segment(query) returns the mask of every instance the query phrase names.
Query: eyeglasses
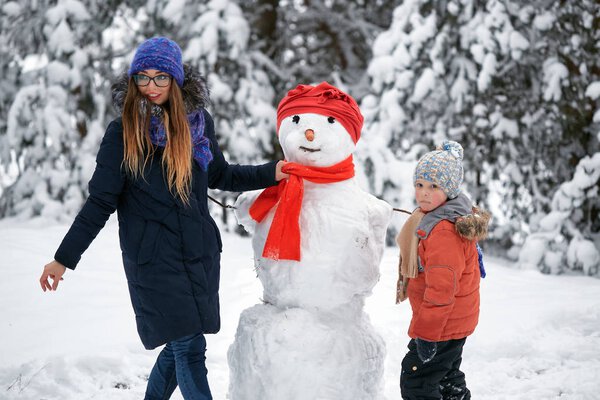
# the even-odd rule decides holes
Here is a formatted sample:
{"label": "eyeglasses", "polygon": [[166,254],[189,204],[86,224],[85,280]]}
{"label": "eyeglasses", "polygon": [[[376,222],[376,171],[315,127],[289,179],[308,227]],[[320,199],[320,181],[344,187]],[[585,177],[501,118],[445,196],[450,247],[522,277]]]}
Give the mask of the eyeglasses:
{"label": "eyeglasses", "polygon": [[141,87],[150,85],[150,81],[153,81],[157,87],[167,87],[170,83],[171,79],[171,75],[159,75],[152,77],[146,75],[140,74],[134,74],[133,77],[135,84]]}

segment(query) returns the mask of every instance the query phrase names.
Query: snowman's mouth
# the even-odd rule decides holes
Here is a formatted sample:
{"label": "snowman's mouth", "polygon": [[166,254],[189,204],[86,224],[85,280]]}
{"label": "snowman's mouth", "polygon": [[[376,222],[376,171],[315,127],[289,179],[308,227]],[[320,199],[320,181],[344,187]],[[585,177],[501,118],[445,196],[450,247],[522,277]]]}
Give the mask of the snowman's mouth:
{"label": "snowman's mouth", "polygon": [[302,146],[300,146],[299,149],[305,152],[311,152],[309,153],[317,152],[321,150],[320,148],[318,149],[309,148]]}

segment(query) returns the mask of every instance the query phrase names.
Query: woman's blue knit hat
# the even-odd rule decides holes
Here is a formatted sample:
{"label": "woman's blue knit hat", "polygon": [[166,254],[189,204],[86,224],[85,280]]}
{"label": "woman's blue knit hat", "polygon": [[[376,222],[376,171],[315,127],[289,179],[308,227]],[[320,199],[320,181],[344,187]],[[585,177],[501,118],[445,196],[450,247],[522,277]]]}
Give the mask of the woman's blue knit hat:
{"label": "woman's blue knit hat", "polygon": [[128,76],[130,77],[138,72],[150,69],[155,69],[170,74],[180,87],[183,87],[184,77],[181,47],[176,42],[164,37],[154,37],[143,42],[137,49],[130,67],[128,71]]}
{"label": "woman's blue knit hat", "polygon": [[462,162],[463,158],[463,149],[461,145],[454,141],[444,141],[436,150],[427,153],[421,157],[416,166],[413,179],[413,183],[420,179],[434,183],[438,185],[450,199],[457,197],[461,191],[460,187],[463,181],[463,175],[464,175]]}

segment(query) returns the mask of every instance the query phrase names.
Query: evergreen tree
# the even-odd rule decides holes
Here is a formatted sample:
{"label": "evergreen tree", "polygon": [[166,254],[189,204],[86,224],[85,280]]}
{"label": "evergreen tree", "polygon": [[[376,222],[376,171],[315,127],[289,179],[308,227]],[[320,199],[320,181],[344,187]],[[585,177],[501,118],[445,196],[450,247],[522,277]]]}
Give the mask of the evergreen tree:
{"label": "evergreen tree", "polygon": [[278,98],[283,97],[288,90],[301,83],[306,84],[328,81],[351,92],[354,96],[361,97],[369,87],[364,73],[371,55],[371,45],[374,37],[390,23],[391,10],[402,1],[348,1],[336,0],[332,1],[314,0],[293,1],[253,0],[240,2],[252,28],[251,47],[259,51],[258,60],[269,73]]}
{"label": "evergreen tree", "polygon": [[3,169],[18,168],[14,182],[4,190],[0,203],[0,216],[17,215],[23,217],[42,215],[58,218],[68,217],[78,210],[85,194],[83,181],[88,182],[90,165],[82,161],[90,157],[80,151],[96,147],[101,133],[94,129],[96,120],[104,121],[104,99],[97,95],[103,83],[97,84],[103,75],[98,62],[104,56],[96,44],[105,26],[102,20],[90,25],[92,19],[90,11],[99,11],[103,2],[85,4],[77,0],[10,2],[3,6],[3,21],[0,33],[3,45],[0,69],[11,78],[5,85],[7,97],[2,99],[3,104],[10,100],[4,126],[0,126],[0,138],[5,146],[0,158]]}
{"label": "evergreen tree", "polygon": [[[413,162],[435,143],[446,137],[461,142],[465,149],[466,186],[476,201],[491,207],[495,216],[493,238],[496,244],[505,251],[522,245],[530,224],[550,210],[552,197],[560,183],[569,180],[579,160],[598,151],[598,139],[594,134],[593,114],[597,108],[584,93],[589,84],[599,79],[597,55],[599,5],[592,1],[571,2],[553,1],[521,2],[464,0],[443,2],[408,0],[396,9],[391,27],[377,38],[373,48],[374,56],[368,70],[371,78],[371,94],[363,99],[361,106],[367,117],[366,149],[361,155],[372,190],[394,203],[405,197],[412,182],[407,178],[402,183],[389,163]],[[583,214],[593,218],[598,213],[596,209]]]}
{"label": "evergreen tree", "polygon": [[[97,148],[108,121],[116,116],[110,104],[110,84],[127,66],[138,43],[151,36],[165,35],[179,42],[186,60],[207,77],[212,94],[212,112],[221,146],[231,162],[256,163],[281,157],[275,134],[275,107],[286,91],[300,83],[317,83],[326,79],[360,99],[366,125],[356,154],[359,181],[371,192],[402,208],[413,208],[412,172],[416,159],[445,137],[461,142],[465,150],[466,189],[476,201],[491,209],[495,217],[491,243],[514,257],[533,240],[549,232],[561,234],[545,243],[554,256],[520,262],[550,272],[573,270],[597,271],[575,255],[600,249],[596,168],[600,123],[600,68],[598,54],[600,6],[596,1],[535,0],[525,3],[512,0],[296,1],[279,0],[219,1],[165,0],[30,0],[4,2],[0,21],[0,137],[0,216],[46,216],[71,218],[85,198]],[[236,194],[217,193],[218,198],[230,203]],[[226,225],[235,226],[233,219],[221,214]]]}
{"label": "evergreen tree", "polygon": [[598,193],[600,186],[600,151],[591,156],[587,156],[580,160],[572,179],[561,184],[552,199],[550,212],[544,215],[539,222],[532,224],[533,232],[527,236],[525,243],[519,254],[519,264],[521,268],[536,268],[546,273],[564,273],[570,271],[578,271],[588,275],[600,277],[600,246],[598,246],[599,231],[598,210],[600,210],[600,198]]}
{"label": "evergreen tree", "polygon": [[[5,176],[10,167],[12,180],[2,194],[0,215],[53,215],[57,217],[76,212],[87,192],[86,185],[94,165],[93,157],[107,122],[116,115],[110,104],[110,84],[119,73],[125,70],[136,46],[144,39],[158,35],[170,36],[182,46],[185,61],[191,63],[207,77],[213,100],[212,108],[220,143],[231,162],[254,163],[281,157],[275,134],[275,106],[286,91],[297,84],[328,80],[357,94],[366,81],[360,79],[370,54],[368,44],[385,23],[393,2],[338,1],[330,2],[317,1],[295,2],[259,0],[239,3],[235,1],[115,0],[104,2],[93,0],[30,1],[25,3],[9,2],[2,6],[0,34],[1,71],[9,78],[2,83],[0,141],[4,144],[0,160]],[[222,193],[218,197],[231,201],[236,195]],[[17,24],[7,24],[8,17]]]}

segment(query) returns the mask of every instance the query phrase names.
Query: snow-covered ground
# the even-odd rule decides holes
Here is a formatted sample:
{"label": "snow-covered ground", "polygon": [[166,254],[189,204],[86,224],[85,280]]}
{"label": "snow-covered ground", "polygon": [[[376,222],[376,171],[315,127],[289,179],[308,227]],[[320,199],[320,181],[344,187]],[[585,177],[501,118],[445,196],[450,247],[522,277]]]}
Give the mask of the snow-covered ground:
{"label": "snow-covered ground", "polygon": [[[131,400],[143,398],[146,380],[158,351],[145,351],[137,335],[120,258],[115,217],[108,224],[84,256],[76,272],[67,272],[57,292],[42,293],[38,281],[43,265],[50,260],[68,226],[34,221],[23,223],[0,220],[0,399],[74,399]],[[508,268],[507,261],[487,258],[488,277],[482,281],[482,309],[480,325],[465,347],[463,366],[475,400],[539,400],[554,399],[591,400],[600,398],[600,279],[575,276],[546,276],[536,272]],[[226,399],[228,383],[227,351],[233,340],[241,310],[260,302],[262,288],[253,270],[250,240],[224,233],[221,291],[222,329],[218,335],[208,335],[207,363],[211,387],[216,400]],[[386,341],[385,394],[389,400],[400,399],[398,384],[401,360],[408,340],[406,334],[410,315],[409,304],[394,305],[397,257],[396,249],[388,248],[381,265],[382,277],[366,307],[373,324]],[[172,399],[182,399],[178,390]]]}

